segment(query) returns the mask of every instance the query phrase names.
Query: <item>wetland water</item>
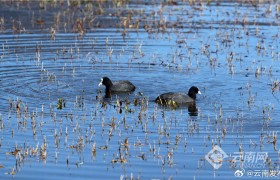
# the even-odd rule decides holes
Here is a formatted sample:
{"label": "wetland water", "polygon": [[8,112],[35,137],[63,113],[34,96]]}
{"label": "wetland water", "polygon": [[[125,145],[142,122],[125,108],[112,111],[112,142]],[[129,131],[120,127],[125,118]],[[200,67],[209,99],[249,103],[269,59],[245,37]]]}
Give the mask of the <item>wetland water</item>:
{"label": "wetland water", "polygon": [[[279,149],[278,132],[280,124],[279,90],[280,68],[279,14],[280,6],[279,1],[201,1],[186,1],[175,3],[175,1],[132,1],[128,3],[123,1],[96,1],[92,2],[82,1],[29,1],[17,2],[1,1],[0,12],[1,23],[0,46],[0,179],[150,179],[236,179],[238,175],[245,178],[272,179],[279,178]],[[187,107],[167,108],[155,104],[154,100],[159,94],[174,91],[186,91],[193,85],[199,87],[202,94],[197,96],[196,106],[198,114],[190,114]],[[104,87],[97,87],[102,76],[107,76],[114,80],[129,79],[138,89],[129,95],[114,96],[110,99],[102,99]]]}

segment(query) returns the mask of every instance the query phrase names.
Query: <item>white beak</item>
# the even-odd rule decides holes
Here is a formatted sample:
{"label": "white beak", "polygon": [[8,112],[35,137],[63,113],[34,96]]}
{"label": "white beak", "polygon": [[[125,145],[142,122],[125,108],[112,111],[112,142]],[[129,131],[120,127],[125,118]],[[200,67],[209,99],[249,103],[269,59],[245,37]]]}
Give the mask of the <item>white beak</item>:
{"label": "white beak", "polygon": [[200,90],[199,92],[198,90],[198,94],[201,94]]}
{"label": "white beak", "polygon": [[98,86],[102,86],[103,80],[103,78],[101,78],[101,80]]}

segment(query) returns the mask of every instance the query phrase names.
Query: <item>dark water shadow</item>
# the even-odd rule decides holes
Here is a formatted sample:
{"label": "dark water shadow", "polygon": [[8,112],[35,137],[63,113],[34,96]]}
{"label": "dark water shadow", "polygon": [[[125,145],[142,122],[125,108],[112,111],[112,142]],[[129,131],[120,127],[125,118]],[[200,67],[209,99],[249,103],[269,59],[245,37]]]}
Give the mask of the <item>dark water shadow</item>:
{"label": "dark water shadow", "polygon": [[157,104],[164,109],[175,110],[184,109],[188,109],[188,112],[189,116],[198,116],[198,109],[195,102],[193,103],[186,103],[173,105],[163,104]]}
{"label": "dark water shadow", "polygon": [[188,107],[188,111],[190,116],[198,116],[198,110],[196,106],[196,103],[191,103],[193,104],[189,104]]}
{"label": "dark water shadow", "polygon": [[112,92],[109,94],[105,94],[107,93],[104,92],[100,93],[98,98],[100,99],[98,100],[109,101],[118,99],[123,100],[130,98],[128,97],[134,96],[134,92]]}

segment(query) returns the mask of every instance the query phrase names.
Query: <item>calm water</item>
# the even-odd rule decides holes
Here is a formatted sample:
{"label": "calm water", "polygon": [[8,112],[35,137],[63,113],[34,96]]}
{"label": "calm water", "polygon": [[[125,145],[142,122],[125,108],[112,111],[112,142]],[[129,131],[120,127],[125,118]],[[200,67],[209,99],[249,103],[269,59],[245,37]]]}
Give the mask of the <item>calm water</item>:
{"label": "calm water", "polygon": [[[160,2],[136,1],[129,4],[95,3],[67,4],[67,2],[52,4],[1,2],[0,65],[0,179],[105,179],[207,179],[211,178],[224,179],[235,179],[240,172],[243,178],[274,179],[279,178],[279,166],[280,156],[278,134],[280,123],[279,91],[280,67],[279,15],[280,3],[271,1],[259,4],[224,1],[208,3],[204,2],[191,5],[187,2],[173,4]],[[176,109],[160,107],[153,100],[161,93],[173,91],[187,91],[192,84],[198,86],[203,94],[197,97],[196,107],[199,112],[194,116],[188,112],[188,107],[180,107]],[[129,95],[115,96],[111,99],[96,98],[103,95],[104,87],[97,87],[102,76],[107,76],[114,80],[128,79],[137,86],[137,90]],[[215,145],[223,150],[228,157],[221,158],[222,150],[213,151],[214,164],[220,167],[215,170],[205,156]],[[123,101],[122,106],[118,107],[118,101]]]}

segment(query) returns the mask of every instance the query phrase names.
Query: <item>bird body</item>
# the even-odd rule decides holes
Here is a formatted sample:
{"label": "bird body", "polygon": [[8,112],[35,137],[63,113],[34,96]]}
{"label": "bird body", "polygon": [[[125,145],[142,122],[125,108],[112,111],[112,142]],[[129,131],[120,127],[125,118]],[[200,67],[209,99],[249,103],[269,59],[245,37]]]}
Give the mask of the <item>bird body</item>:
{"label": "bird body", "polygon": [[122,81],[117,81],[113,82],[113,86],[111,86],[111,91],[114,92],[130,92],[135,90],[135,87],[130,81],[126,80],[120,80]]}
{"label": "bird body", "polygon": [[106,92],[105,97],[111,97],[111,94],[114,93],[130,92],[135,90],[136,87],[129,81],[128,80],[124,80],[112,82],[108,77],[104,77],[102,78],[101,79],[101,83],[100,81],[99,86],[104,85],[106,87],[105,94]]}
{"label": "bird body", "polygon": [[157,97],[155,101],[160,104],[175,104],[173,103],[180,104],[191,103],[195,102],[196,98],[196,94],[201,94],[201,93],[197,87],[193,86],[189,89],[189,90],[188,94],[181,92],[170,92],[162,94]]}

